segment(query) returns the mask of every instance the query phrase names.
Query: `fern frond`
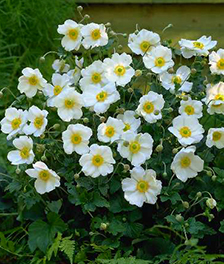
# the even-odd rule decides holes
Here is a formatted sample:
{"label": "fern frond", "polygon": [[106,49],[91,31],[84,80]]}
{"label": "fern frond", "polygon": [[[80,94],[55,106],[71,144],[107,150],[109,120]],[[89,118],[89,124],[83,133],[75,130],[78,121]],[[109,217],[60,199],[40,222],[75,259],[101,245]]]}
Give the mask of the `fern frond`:
{"label": "fern frond", "polygon": [[70,239],[73,236],[71,236],[63,238],[61,242],[59,248],[60,246],[60,251],[66,254],[71,264],[73,263],[73,259],[75,247],[75,241]]}

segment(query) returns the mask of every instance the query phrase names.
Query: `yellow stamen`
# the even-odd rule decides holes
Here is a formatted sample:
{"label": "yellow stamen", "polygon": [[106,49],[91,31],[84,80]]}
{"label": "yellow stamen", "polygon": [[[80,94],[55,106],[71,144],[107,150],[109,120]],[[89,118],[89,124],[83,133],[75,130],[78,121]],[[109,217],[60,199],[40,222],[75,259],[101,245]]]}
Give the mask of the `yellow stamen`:
{"label": "yellow stamen", "polygon": [[100,155],[94,155],[92,159],[92,163],[93,165],[98,167],[102,165],[104,162],[104,160],[102,156]]}
{"label": "yellow stamen", "polygon": [[100,93],[96,95],[96,98],[98,102],[104,102],[107,98],[108,95],[107,92],[103,91],[101,92]]}
{"label": "yellow stamen", "polygon": [[191,136],[191,130],[187,127],[182,127],[179,131],[182,137],[183,137],[187,138]]}
{"label": "yellow stamen", "polygon": [[137,184],[137,186],[136,187],[139,192],[144,193],[149,189],[149,185],[148,182],[144,181],[145,180],[140,180]]}
{"label": "yellow stamen", "polygon": [[190,158],[186,156],[182,158],[180,162],[181,163],[181,167],[183,168],[186,168],[190,166],[191,162]]}
{"label": "yellow stamen", "polygon": [[134,154],[138,153],[140,151],[141,147],[140,143],[137,141],[132,141],[134,142],[130,142],[129,147],[129,151],[133,153]]}
{"label": "yellow stamen", "polygon": [[22,159],[26,159],[29,158],[30,154],[29,151],[30,153],[30,149],[27,147],[23,147],[20,151],[20,157],[21,155]]}
{"label": "yellow stamen", "polygon": [[224,70],[224,58],[220,59],[217,63],[217,68],[221,70]]}
{"label": "yellow stamen", "polygon": [[163,57],[159,57],[155,59],[155,66],[158,67],[163,67],[165,65],[165,61]]}
{"label": "yellow stamen", "polygon": [[38,84],[39,83],[39,79],[34,75],[28,78],[29,84],[34,86]]}
{"label": "yellow stamen", "polygon": [[101,75],[101,74],[96,72],[92,74],[92,78],[91,78],[93,83],[97,84],[97,83],[101,82],[101,78],[102,80]]}
{"label": "yellow stamen", "polygon": [[71,142],[76,145],[76,144],[80,144],[82,141],[82,137],[78,134],[76,133],[72,135],[71,138]]}
{"label": "yellow stamen", "polygon": [[204,48],[204,44],[200,42],[196,41],[194,42],[193,43],[194,47],[199,49],[203,49]]}
{"label": "yellow stamen", "polygon": [[70,29],[68,32],[68,37],[69,35],[70,39],[75,40],[73,41],[77,40],[77,39],[79,35],[79,30],[77,29]]}
{"label": "yellow stamen", "polygon": [[212,136],[213,140],[213,141],[217,141],[221,139],[222,135],[220,132],[216,131],[215,131]]}
{"label": "yellow stamen", "polygon": [[44,117],[42,116],[38,117],[36,117],[34,121],[34,125],[37,129],[41,129],[41,128],[43,125],[44,121]]}
{"label": "yellow stamen", "polygon": [[144,41],[140,44],[140,48],[142,51],[142,52],[146,53],[145,52],[149,51],[150,47],[150,42],[146,41]]}
{"label": "yellow stamen", "polygon": [[96,29],[92,31],[91,34],[92,39],[96,41],[97,40],[101,37],[101,33],[99,29]]}
{"label": "yellow stamen", "polygon": [[73,100],[69,99],[65,99],[64,104],[65,108],[70,109],[74,107],[75,103]]}
{"label": "yellow stamen", "polygon": [[56,96],[61,93],[62,89],[62,87],[58,85],[57,84],[54,88],[54,95]]}
{"label": "yellow stamen", "polygon": [[51,175],[49,171],[47,170],[43,170],[39,172],[39,178],[44,181],[48,181]]}
{"label": "yellow stamen", "polygon": [[108,137],[113,137],[115,133],[115,131],[114,127],[110,126],[107,126],[106,130],[105,131],[105,135]]}
{"label": "yellow stamen", "polygon": [[151,114],[154,110],[154,106],[153,103],[148,101],[147,103],[146,101],[143,107],[143,109],[147,114]]}
{"label": "yellow stamen", "polygon": [[194,107],[190,106],[192,105],[187,105],[184,110],[186,114],[187,113],[189,115],[193,115],[195,112]]}
{"label": "yellow stamen", "polygon": [[114,71],[116,75],[121,76],[123,76],[126,72],[126,70],[124,66],[122,65],[118,65],[116,66]]}
{"label": "yellow stamen", "polygon": [[11,121],[11,125],[13,129],[14,130],[18,129],[20,126],[22,122],[21,118],[16,118]]}

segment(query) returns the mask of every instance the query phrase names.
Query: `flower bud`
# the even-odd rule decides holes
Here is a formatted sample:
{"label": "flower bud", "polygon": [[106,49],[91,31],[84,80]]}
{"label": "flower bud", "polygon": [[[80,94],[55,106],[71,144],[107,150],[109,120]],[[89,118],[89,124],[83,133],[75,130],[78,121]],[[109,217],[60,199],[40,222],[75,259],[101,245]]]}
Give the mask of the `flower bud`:
{"label": "flower bud", "polygon": [[187,223],[185,223],[185,227],[189,227],[189,224]]}
{"label": "flower bud", "polygon": [[184,219],[182,215],[181,214],[177,214],[175,217],[178,222],[182,222]]}
{"label": "flower bud", "polygon": [[41,56],[39,60],[41,61],[39,62],[44,62],[45,61],[45,57],[43,56]]}
{"label": "flower bud", "polygon": [[129,142],[128,141],[124,141],[123,144],[123,146],[128,147],[129,146]]}
{"label": "flower bud", "polygon": [[77,173],[74,174],[74,178],[75,180],[79,179],[79,174]]}
{"label": "flower bud", "polygon": [[44,139],[45,138],[45,134],[43,134],[39,136],[41,137],[39,138]]}
{"label": "flower bud", "polygon": [[89,20],[90,18],[90,17],[87,13],[84,17],[84,19]]}
{"label": "flower bud", "polygon": [[206,200],[206,204],[210,209],[214,209],[215,206],[216,208],[217,203],[215,199],[211,198],[209,198]]}
{"label": "flower bud", "polygon": [[173,108],[171,107],[170,107],[166,110],[170,113],[173,112]]}
{"label": "flower bud", "polygon": [[160,144],[156,147],[156,151],[158,152],[162,152],[163,150],[163,146],[164,145]]}
{"label": "flower bud", "polygon": [[178,153],[178,149],[176,148],[175,147],[172,151],[173,155],[174,154]]}
{"label": "flower bud", "polygon": [[76,186],[77,190],[78,189],[81,187],[78,183]]}
{"label": "flower bud", "polygon": [[124,216],[122,219],[123,222],[126,222],[127,220]]}
{"label": "flower bud", "polygon": [[199,198],[203,195],[202,194],[201,192],[197,192],[196,197]]}
{"label": "flower bud", "polygon": [[187,95],[183,95],[182,100],[187,101],[188,100],[188,96]]}
{"label": "flower bud", "polygon": [[133,91],[133,88],[128,88],[128,93],[133,93],[134,89]]}
{"label": "flower bud", "polygon": [[173,74],[175,72],[173,67],[171,68],[169,68],[168,71],[169,74]]}
{"label": "flower bud", "polygon": [[118,50],[121,51],[123,50],[123,46],[122,45],[118,45]]}
{"label": "flower bud", "polygon": [[212,214],[209,214],[209,217],[210,221],[216,217]]}
{"label": "flower bud", "polygon": [[123,35],[124,38],[127,38],[127,34],[125,32]]}
{"label": "flower bud", "polygon": [[94,234],[94,232],[90,231],[89,234],[91,236],[95,235]]}
{"label": "flower bud", "polygon": [[1,99],[4,95],[2,91],[0,91],[0,97]]}
{"label": "flower bud", "polygon": [[43,162],[47,160],[47,158],[44,154],[41,158],[41,159]]}
{"label": "flower bud", "polygon": [[215,175],[212,176],[212,181],[216,181],[217,176]]}
{"label": "flower bud", "polygon": [[100,119],[101,123],[104,123],[106,120],[107,119],[103,116],[101,116]]}
{"label": "flower bud", "polygon": [[117,34],[113,31],[111,30],[110,32],[111,36],[116,36]]}
{"label": "flower bud", "polygon": [[123,166],[125,171],[126,171],[126,172],[130,170],[130,166],[128,164],[124,164]]}
{"label": "flower bud", "polygon": [[206,80],[204,80],[203,83],[206,87],[208,83],[208,81]]}
{"label": "flower bud", "polygon": [[138,70],[135,71],[135,77],[138,77],[142,75],[142,71],[138,69]]}
{"label": "flower bud", "polygon": [[58,124],[55,124],[53,125],[53,129],[56,130],[60,128],[60,124],[56,123]]}
{"label": "flower bud", "polygon": [[118,108],[117,111],[119,114],[123,114],[125,111],[125,109],[123,108]]}
{"label": "flower bud", "polygon": [[78,12],[82,12],[83,11],[83,7],[82,6],[78,6],[77,9]]}
{"label": "flower bud", "polygon": [[109,23],[108,21],[105,25],[106,27],[110,27],[111,25],[110,21]]}
{"label": "flower bud", "polygon": [[194,68],[191,69],[191,74],[196,74],[197,72],[198,71]]}
{"label": "flower bud", "polygon": [[167,177],[167,173],[165,172],[164,171],[162,175],[165,179]]}
{"label": "flower bud", "polygon": [[155,110],[154,113],[155,115],[159,115],[160,113],[160,111],[159,110]]}
{"label": "flower bud", "polygon": [[189,203],[187,201],[183,201],[182,203],[183,207],[185,207],[187,210],[189,207]]}
{"label": "flower bud", "polygon": [[213,175],[212,172],[213,171],[206,171],[207,176],[211,177]]}
{"label": "flower bud", "polygon": [[45,149],[45,145],[41,144],[37,144],[36,147],[37,154],[38,153],[43,153]]}
{"label": "flower bud", "polygon": [[15,170],[16,174],[20,174],[21,171],[19,167],[17,167],[16,172]]}
{"label": "flower bud", "polygon": [[101,223],[100,228],[102,230],[106,230],[108,226],[108,224],[106,223]]}
{"label": "flower bud", "polygon": [[83,118],[83,122],[86,124],[89,123],[89,119],[87,118]]}

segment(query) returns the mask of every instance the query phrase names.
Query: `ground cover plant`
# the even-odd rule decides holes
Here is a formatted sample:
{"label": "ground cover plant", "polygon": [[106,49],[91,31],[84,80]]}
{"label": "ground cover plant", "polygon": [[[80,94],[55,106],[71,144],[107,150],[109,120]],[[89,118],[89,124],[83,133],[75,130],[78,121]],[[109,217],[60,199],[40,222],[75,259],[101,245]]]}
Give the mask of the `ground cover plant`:
{"label": "ground cover plant", "polygon": [[[0,257],[4,263],[90,263],[94,264],[109,263],[113,264],[182,263],[224,263],[223,243],[224,223],[223,217],[224,199],[224,150],[224,48],[217,49],[217,41],[205,35],[196,40],[180,39],[179,44],[163,39],[161,34],[137,27],[131,35],[114,32],[110,23],[97,25],[78,7],[80,22],[68,19],[56,28],[62,44],[57,51],[50,51],[40,58],[41,69],[48,66],[48,56],[56,55],[52,66],[53,76],[44,76],[39,68],[29,66],[23,69],[16,85],[16,93],[11,89],[13,101],[8,104],[1,122],[2,149],[7,149],[0,175],[1,192],[0,203],[1,230],[0,235]],[[127,47],[122,47],[118,41],[123,36],[127,41]],[[7,89],[3,88],[0,95],[3,101]]]}

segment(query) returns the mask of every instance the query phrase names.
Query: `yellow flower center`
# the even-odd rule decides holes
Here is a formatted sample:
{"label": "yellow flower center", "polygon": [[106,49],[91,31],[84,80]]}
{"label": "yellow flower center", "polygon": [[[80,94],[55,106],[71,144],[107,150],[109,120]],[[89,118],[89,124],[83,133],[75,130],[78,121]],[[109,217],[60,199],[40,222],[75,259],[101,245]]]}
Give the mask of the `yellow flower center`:
{"label": "yellow flower center", "polygon": [[23,159],[27,159],[30,155],[29,151],[30,153],[30,149],[27,147],[23,147],[20,151],[20,155],[22,158]]}
{"label": "yellow flower center", "polygon": [[69,35],[70,39],[75,40],[73,41],[77,40],[77,39],[79,35],[79,30],[77,29],[70,29],[68,32],[68,37]]}
{"label": "yellow flower center", "polygon": [[191,115],[193,115],[195,112],[194,107],[190,106],[192,105],[187,105],[184,110],[186,114]]}
{"label": "yellow flower center", "polygon": [[144,53],[148,51],[150,47],[150,42],[146,41],[143,41],[140,45],[140,49],[141,49],[143,53],[144,51]]}
{"label": "yellow flower center", "polygon": [[179,84],[181,84],[182,80],[179,76],[173,76],[172,79],[172,83]]}
{"label": "yellow flower center", "polygon": [[186,138],[191,136],[191,130],[187,127],[182,127],[179,131],[181,135],[181,136]]}
{"label": "yellow flower center", "polygon": [[183,157],[180,162],[181,163],[181,167],[184,168],[186,168],[190,166],[191,162],[190,158],[186,156],[187,157]]}
{"label": "yellow flower center", "polygon": [[125,122],[125,127],[124,127],[123,131],[127,131],[131,129],[131,128],[130,124],[126,123]]}
{"label": "yellow flower center", "polygon": [[105,131],[105,135],[108,137],[113,137],[115,133],[115,131],[114,127],[110,126],[107,126],[106,130]]}
{"label": "yellow flower center", "polygon": [[41,129],[41,128],[43,125],[44,121],[44,117],[42,116],[38,117],[36,117],[34,121],[34,125],[37,129]]}
{"label": "yellow flower center", "polygon": [[91,78],[93,83],[97,84],[97,83],[101,82],[101,78],[102,80],[101,75],[101,74],[96,72],[92,74],[92,78]]}
{"label": "yellow flower center", "polygon": [[76,133],[72,135],[71,138],[71,142],[76,145],[76,144],[80,144],[82,141],[82,137],[78,134]]}
{"label": "yellow flower center", "polygon": [[224,70],[224,59],[223,58],[221,59],[217,62],[217,68],[221,70]]}
{"label": "yellow flower center", "polygon": [[143,107],[143,109],[147,114],[151,114],[154,110],[154,106],[153,103],[148,101],[147,103],[146,101]]}
{"label": "yellow flower center", "polygon": [[104,162],[104,160],[102,156],[100,155],[94,155],[92,159],[92,163],[93,165],[98,167],[102,165]]}
{"label": "yellow flower center", "polygon": [[155,59],[155,66],[158,67],[163,67],[165,65],[165,61],[163,57],[159,57]]}
{"label": "yellow flower center", "polygon": [[217,94],[214,99],[217,100],[219,100],[224,101],[224,94]]}
{"label": "yellow flower center", "polygon": [[221,139],[222,135],[220,132],[216,131],[215,131],[212,136],[213,140],[213,141],[217,141]]}
{"label": "yellow flower center", "polygon": [[92,39],[96,41],[97,40],[101,37],[101,33],[99,29],[96,29],[92,31],[91,34]]}
{"label": "yellow flower center", "polygon": [[34,86],[38,84],[39,82],[38,78],[36,78],[38,77],[34,75],[28,78],[28,80],[29,84]]}
{"label": "yellow flower center", "polygon": [[61,93],[62,89],[62,87],[58,85],[57,84],[54,88],[54,95],[56,96]]}
{"label": "yellow flower center", "polygon": [[50,173],[48,170],[43,170],[39,172],[39,178],[44,181],[48,181],[50,177],[51,174]]}
{"label": "yellow flower center", "polygon": [[100,93],[96,95],[96,98],[98,102],[104,102],[107,98],[108,95],[107,92],[103,91],[101,92]]}
{"label": "yellow flower center", "polygon": [[137,186],[136,187],[139,192],[144,193],[149,189],[149,185],[148,182],[144,181],[145,180],[140,180],[137,184]]}
{"label": "yellow flower center", "polygon": [[20,126],[22,122],[21,118],[16,118],[11,121],[11,125],[13,129],[14,130],[18,129]]}
{"label": "yellow flower center", "polygon": [[132,152],[134,154],[138,153],[141,148],[141,146],[139,142],[137,141],[132,141],[134,142],[130,142],[129,147],[130,152]]}
{"label": "yellow flower center", "polygon": [[69,99],[65,99],[64,104],[65,108],[69,109],[73,108],[75,104],[74,100]]}
{"label": "yellow flower center", "polygon": [[199,49],[203,49],[204,48],[204,44],[200,42],[196,41],[194,42],[193,43],[194,47]]}
{"label": "yellow flower center", "polygon": [[114,71],[116,75],[121,76],[123,76],[126,72],[126,70],[124,66],[122,65],[117,65]]}

